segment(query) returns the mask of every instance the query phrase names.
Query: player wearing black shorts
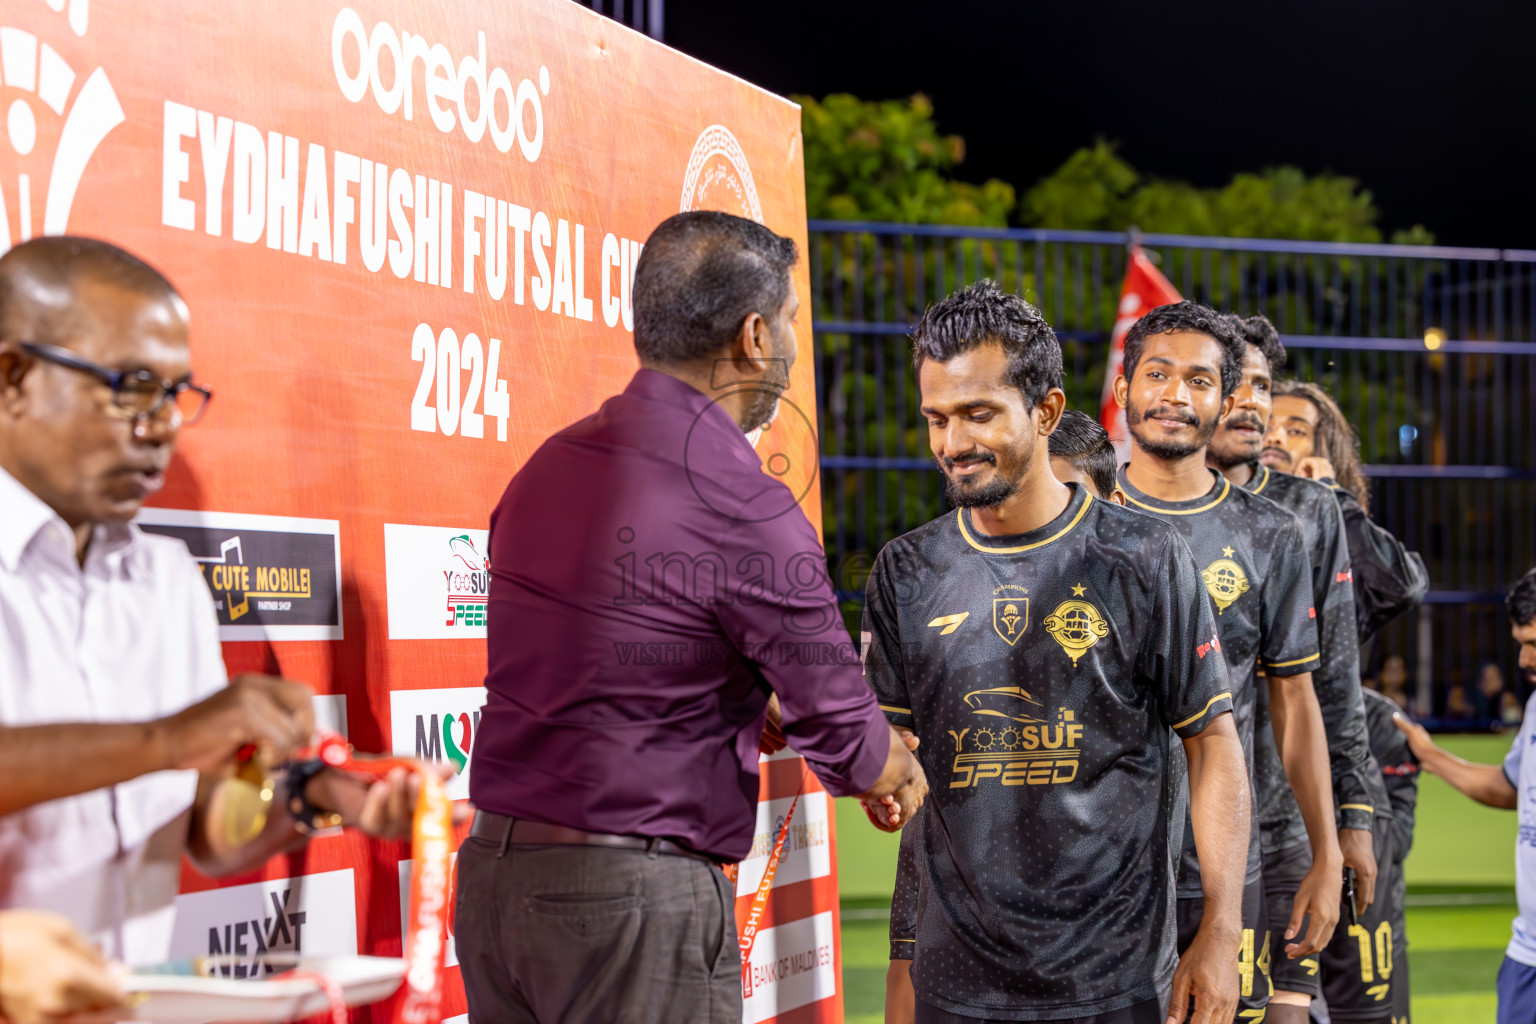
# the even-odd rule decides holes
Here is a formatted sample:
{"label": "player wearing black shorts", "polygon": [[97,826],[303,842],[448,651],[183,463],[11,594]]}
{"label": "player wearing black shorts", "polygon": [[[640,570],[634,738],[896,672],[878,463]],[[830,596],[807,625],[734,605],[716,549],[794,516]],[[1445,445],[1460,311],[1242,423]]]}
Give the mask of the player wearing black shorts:
{"label": "player wearing black shorts", "polygon": [[[1133,438],[1132,457],[1119,476],[1131,507],[1172,523],[1189,544],[1215,607],[1223,657],[1228,667],[1236,718],[1251,773],[1257,699],[1256,668],[1265,672],[1273,728],[1287,778],[1299,802],[1316,863],[1303,880],[1285,928],[1286,948],[1270,948],[1261,881],[1259,835],[1252,835],[1244,902],[1246,911],[1239,964],[1244,997],[1239,1020],[1262,1020],[1271,990],[1269,967],[1273,957],[1302,958],[1325,946],[1338,918],[1342,863],[1336,834],[1327,746],[1311,674],[1320,667],[1309,561],[1301,527],[1295,516],[1266,499],[1236,486],[1205,466],[1206,449],[1220,418],[1232,410],[1247,346],[1228,318],[1196,303],[1183,302],[1158,308],[1132,326],[1126,337],[1124,373],[1114,386]],[[1179,883],[1182,940],[1201,916],[1197,844],[1187,836]],[[1311,914],[1310,929],[1301,935],[1302,915]]]}
{"label": "player wearing black shorts", "polygon": [[[1428,577],[1422,558],[1368,516],[1369,490],[1361,468],[1356,436],[1336,404],[1317,384],[1284,380],[1276,384],[1273,411],[1260,461],[1274,472],[1309,477],[1331,488],[1344,520],[1355,599],[1356,623],[1363,664],[1373,635],[1393,619],[1419,605],[1428,587]],[[1365,1021],[1386,1020],[1380,971],[1371,971],[1371,982],[1359,965],[1359,934],[1342,927],[1320,959],[1322,989],[1341,1002],[1340,1020]],[[1378,803],[1373,828],[1378,836],[1390,828],[1393,842],[1377,839],[1378,867],[1375,901],[1359,924],[1379,928],[1382,921],[1393,922],[1395,942],[1405,944],[1402,865],[1402,828],[1384,821],[1385,814]],[[1402,959],[1391,988],[1392,1017],[1405,1017],[1407,1010],[1406,961]],[[1373,752],[1379,738],[1373,726],[1371,733]],[[1390,772],[1387,776],[1388,793],[1395,793]],[[1399,814],[1394,796],[1391,816]]]}
{"label": "player wearing black shorts", "polygon": [[[1340,508],[1327,486],[1274,471],[1258,462],[1272,409],[1272,371],[1285,361],[1285,349],[1269,320],[1257,315],[1234,323],[1248,344],[1234,410],[1222,420],[1207,451],[1207,464],[1238,486],[1265,497],[1293,513],[1301,525],[1312,569],[1311,586],[1321,657],[1313,682],[1328,742],[1343,865],[1357,872],[1360,911],[1374,900],[1379,861],[1372,821],[1384,832],[1391,820],[1379,769],[1370,756],[1359,678],[1358,643],[1348,550]],[[1266,687],[1260,686],[1254,745],[1256,792],[1266,905],[1272,949],[1281,947],[1296,891],[1312,861],[1306,830],[1286,778],[1269,723]],[[1269,1006],[1269,1024],[1306,1024],[1308,1004],[1318,992],[1319,959],[1276,957],[1271,967],[1275,993]]]}
{"label": "player wearing black shorts", "polygon": [[[1060,345],[1037,309],[983,281],[929,308],[914,336],[923,412],[954,511],[885,545],[869,575],[862,641],[867,678],[893,725],[914,730],[935,785],[909,839],[917,907],[913,934],[905,939],[918,1024],[974,1024],[978,1021],[1090,1021],[1096,1024],[1164,1024],[1171,992],[1182,1007],[1194,993],[1199,1013],[1230,1016],[1237,993],[1225,974],[1236,950],[1249,809],[1243,760],[1209,604],[1187,546],[1172,528],[1059,482],[1049,469],[1047,438],[1062,412]],[[1174,896],[1184,793],[1190,795],[1213,909],[1195,949],[1176,964]]]}
{"label": "player wearing black shorts", "polygon": [[1404,861],[1412,845],[1420,765],[1402,731],[1392,721],[1398,705],[1377,692],[1363,691],[1371,751],[1380,768],[1391,809],[1383,838],[1382,869],[1375,902],[1353,922],[1342,921],[1333,941],[1320,954],[1323,999],[1333,1020],[1352,1023],[1408,1024],[1410,995],[1406,929]]}
{"label": "player wearing black shorts", "polygon": [[1367,660],[1366,650],[1375,634],[1389,622],[1421,604],[1430,583],[1423,559],[1369,517],[1369,487],[1362,471],[1356,436],[1334,400],[1314,382],[1282,381],[1275,385],[1273,411],[1260,460],[1269,469],[1316,480],[1331,488],[1343,514],[1351,562],[1356,613],[1362,664]]}

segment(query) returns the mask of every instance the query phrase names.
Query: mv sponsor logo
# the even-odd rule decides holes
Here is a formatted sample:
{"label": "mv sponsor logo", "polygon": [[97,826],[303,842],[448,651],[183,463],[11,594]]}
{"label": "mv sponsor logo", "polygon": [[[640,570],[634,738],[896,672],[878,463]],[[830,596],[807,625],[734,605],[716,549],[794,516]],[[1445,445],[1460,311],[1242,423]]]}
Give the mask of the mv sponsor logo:
{"label": "mv sponsor logo", "polygon": [[[85,37],[89,21],[89,0],[46,0],[47,6],[62,17],[49,19],[50,28],[41,34],[8,24],[0,24],[0,106],[5,107],[5,133],[9,151],[3,164],[16,170],[0,179],[0,253],[36,234],[64,234],[83,174],[100,144],[126,117],[105,70],[85,56],[65,57],[79,46],[71,37]],[[9,4],[3,17],[13,18],[21,4]],[[41,202],[41,218],[36,217]]]}
{"label": "mv sponsor logo", "polygon": [[398,756],[412,757],[435,764],[449,764],[456,774],[447,782],[446,791],[451,800],[467,799],[469,794],[469,764],[475,737],[478,733],[482,708],[486,700],[485,687],[452,688],[394,691],[390,693],[391,736],[392,752]]}
{"label": "mv sponsor logo", "polygon": [[226,976],[239,978],[262,977],[287,968],[282,965],[270,965],[259,959],[268,953],[297,953],[326,956],[355,955],[357,951],[354,876],[351,868],[290,878],[278,879],[177,896],[171,957],[223,956],[219,970]]}
{"label": "mv sponsor logo", "polygon": [[183,540],[195,559],[213,598],[223,640],[339,640],[343,638],[339,531],[338,521],[152,508],[141,509],[136,521],[142,530]]}
{"label": "mv sponsor logo", "polygon": [[390,639],[428,639],[485,638],[490,576],[487,531],[394,524],[385,524],[386,591]]}

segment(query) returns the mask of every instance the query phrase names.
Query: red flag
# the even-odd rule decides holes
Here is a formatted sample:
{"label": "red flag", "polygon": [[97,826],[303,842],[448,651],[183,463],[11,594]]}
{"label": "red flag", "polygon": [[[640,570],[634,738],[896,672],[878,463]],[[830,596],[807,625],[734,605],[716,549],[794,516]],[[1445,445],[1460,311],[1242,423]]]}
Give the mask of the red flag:
{"label": "red flag", "polygon": [[1143,253],[1139,246],[1132,246],[1116,320],[1113,329],[1104,385],[1101,398],[1100,420],[1114,442],[1120,461],[1128,460],[1130,440],[1124,413],[1115,401],[1113,388],[1115,380],[1122,370],[1125,337],[1132,324],[1158,306],[1181,301],[1182,297],[1171,283]]}

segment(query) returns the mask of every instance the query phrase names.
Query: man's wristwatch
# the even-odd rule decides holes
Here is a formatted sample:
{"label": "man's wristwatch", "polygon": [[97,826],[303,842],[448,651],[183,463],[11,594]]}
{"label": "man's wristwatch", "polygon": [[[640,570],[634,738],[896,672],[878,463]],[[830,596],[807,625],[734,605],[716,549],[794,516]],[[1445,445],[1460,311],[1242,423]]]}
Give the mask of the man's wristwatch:
{"label": "man's wristwatch", "polygon": [[299,832],[307,835],[323,829],[337,827],[343,824],[342,815],[338,812],[321,809],[312,804],[306,796],[307,785],[311,779],[329,767],[319,757],[290,763],[287,767],[286,785],[287,789],[287,807]]}

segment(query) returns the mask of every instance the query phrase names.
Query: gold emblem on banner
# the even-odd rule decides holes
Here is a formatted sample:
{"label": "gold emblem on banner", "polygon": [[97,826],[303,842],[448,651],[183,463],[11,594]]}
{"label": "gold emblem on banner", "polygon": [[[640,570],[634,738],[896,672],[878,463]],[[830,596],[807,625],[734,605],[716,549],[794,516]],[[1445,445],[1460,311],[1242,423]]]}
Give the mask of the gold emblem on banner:
{"label": "gold emblem on banner", "polygon": [[1223,550],[1224,557],[1215,561],[1202,572],[1202,577],[1208,591],[1216,604],[1219,615],[1242,595],[1250,589],[1250,583],[1243,569],[1233,558],[1233,547],[1227,546]]}
{"label": "gold emblem on banner", "polygon": [[[1044,622],[1046,630],[1072,659],[1075,668],[1080,657],[1108,633],[1108,625],[1095,607],[1085,600],[1074,599],[1062,602]],[[1080,585],[1072,588],[1075,594],[1081,594],[1085,588]]]}

